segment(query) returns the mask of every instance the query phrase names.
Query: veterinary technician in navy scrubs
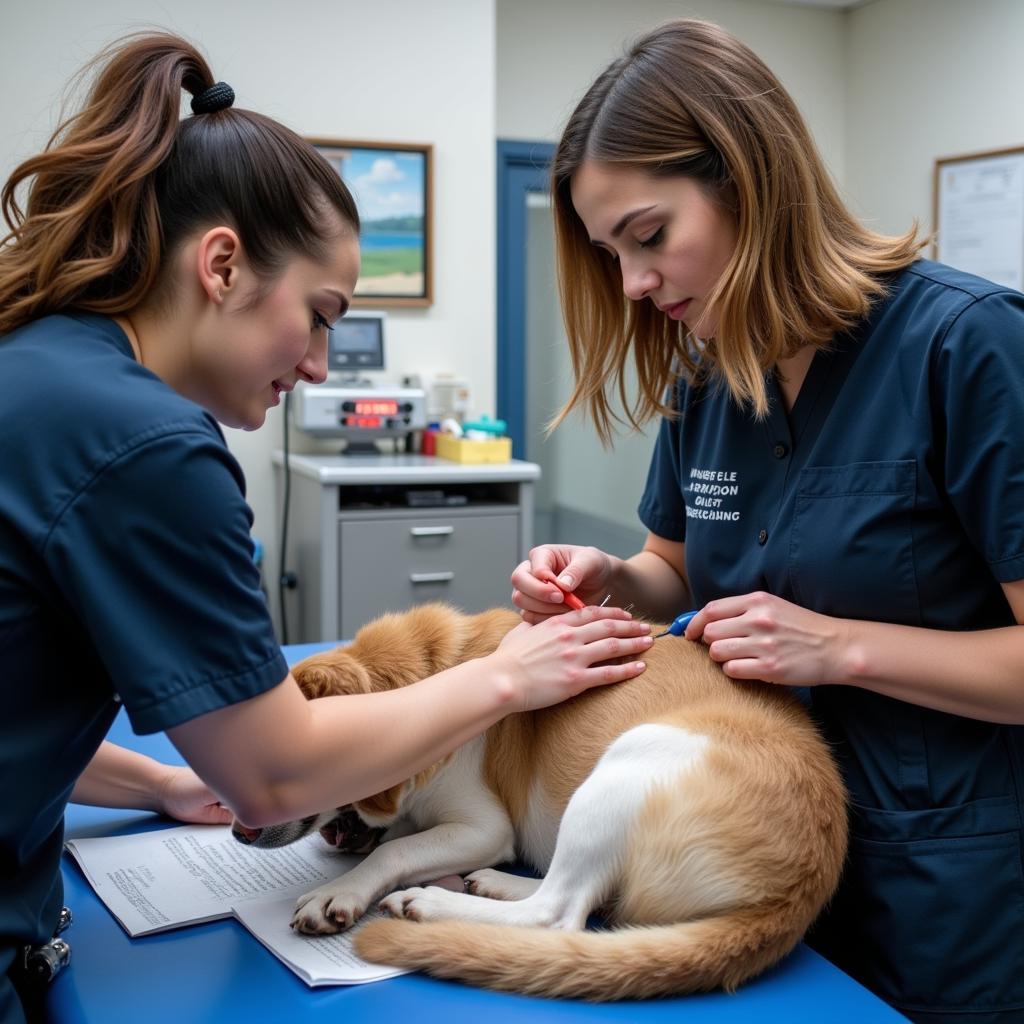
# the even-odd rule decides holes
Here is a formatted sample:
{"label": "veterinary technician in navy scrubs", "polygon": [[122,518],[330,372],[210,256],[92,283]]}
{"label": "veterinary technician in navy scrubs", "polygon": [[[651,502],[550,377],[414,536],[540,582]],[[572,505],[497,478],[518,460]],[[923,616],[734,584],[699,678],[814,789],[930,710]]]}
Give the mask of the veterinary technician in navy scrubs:
{"label": "veterinary technician in navy scrubs", "polygon": [[[296,381],[324,379],[329,326],[348,306],[359,273],[358,214],[345,184],[307,142],[268,118],[231,107],[233,95],[190,44],[171,35],[133,37],[104,55],[84,106],[42,154],[17,167],[2,195],[11,233],[0,246],[0,466],[0,780],[0,1022],[11,1024],[40,1016],[44,994],[28,986],[23,966],[26,949],[51,939],[61,910],[60,859],[65,804],[73,790],[83,800],[159,808],[201,819],[219,799],[250,825],[293,819],[369,795],[409,777],[510,712],[553,703],[593,685],[633,678],[644,666],[591,667],[616,651],[641,652],[650,642],[648,627],[613,609],[576,611],[553,628],[516,628],[484,663],[467,663],[399,691],[305,701],[274,639],[253,558],[243,479],[216,422],[253,429]],[[209,790],[187,772],[168,799],[152,763],[107,746],[86,772],[121,702],[138,732],[166,731]],[[179,116],[183,89],[192,96],[192,116]]]}
{"label": "veterinary technician in navy scrubs", "polygon": [[539,621],[561,599],[542,569],[590,601],[606,595],[665,621],[688,608],[701,608],[687,630],[733,678],[812,687],[813,706],[843,770],[851,798],[852,841],[841,887],[809,940],[827,956],[917,1022],[1024,1021],[1024,891],[1021,824],[1024,801],[1024,295],[919,258],[914,232],[894,239],[865,230],[843,207],[795,106],[773,74],[749,49],[715,26],[681,20],[652,31],[597,79],[572,114],[555,154],[553,183],[561,288],[577,386],[566,408],[585,407],[607,440],[612,420],[608,399],[628,356],[636,362],[641,393],[628,411],[636,423],[663,414],[639,515],[650,532],[644,551],[624,561],[589,547],[539,546],[514,573],[515,600],[529,621]]}

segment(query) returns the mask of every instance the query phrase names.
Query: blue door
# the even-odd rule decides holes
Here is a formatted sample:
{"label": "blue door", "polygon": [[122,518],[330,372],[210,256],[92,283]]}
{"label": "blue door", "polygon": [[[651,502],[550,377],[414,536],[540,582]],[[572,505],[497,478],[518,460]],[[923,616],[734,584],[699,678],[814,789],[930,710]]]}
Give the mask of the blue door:
{"label": "blue door", "polygon": [[547,193],[550,164],[555,148],[553,143],[498,140],[497,147],[497,328],[496,395],[497,416],[507,421],[509,436],[513,439],[513,457],[526,458],[526,273],[527,203],[530,193]]}

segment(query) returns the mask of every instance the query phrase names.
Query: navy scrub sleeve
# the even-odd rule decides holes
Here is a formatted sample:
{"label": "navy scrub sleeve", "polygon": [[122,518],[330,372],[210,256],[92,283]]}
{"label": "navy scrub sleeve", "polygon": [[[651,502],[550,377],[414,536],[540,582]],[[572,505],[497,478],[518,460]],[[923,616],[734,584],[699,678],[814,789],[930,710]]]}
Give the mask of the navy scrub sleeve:
{"label": "navy scrub sleeve", "polygon": [[[815,356],[793,408],[787,413],[774,379],[769,378],[770,413],[759,422],[712,383],[697,389],[680,382],[675,400],[680,418],[662,422],[639,516],[652,532],[686,544],[686,566],[697,607],[717,597],[763,590],[827,615],[945,630],[977,631],[1016,624],[1000,584],[1024,578],[1024,296],[940,265],[921,260],[895,277],[868,319]],[[852,799],[849,861],[839,891],[810,938],[819,949],[917,1022],[972,1024],[1024,1020],[1024,730],[937,712],[852,687],[825,685],[812,688],[814,711],[840,765]],[[963,665],[963,686],[971,686],[971,665]]]}
{"label": "navy scrub sleeve", "polygon": [[135,733],[160,731],[248,697],[281,681],[288,672],[269,626],[250,539],[251,513],[240,497],[240,476],[222,442],[181,422],[170,431],[163,424],[152,437],[137,438],[68,507],[50,533],[43,552],[53,575],[62,580],[62,593],[74,618],[82,625],[126,709]]}

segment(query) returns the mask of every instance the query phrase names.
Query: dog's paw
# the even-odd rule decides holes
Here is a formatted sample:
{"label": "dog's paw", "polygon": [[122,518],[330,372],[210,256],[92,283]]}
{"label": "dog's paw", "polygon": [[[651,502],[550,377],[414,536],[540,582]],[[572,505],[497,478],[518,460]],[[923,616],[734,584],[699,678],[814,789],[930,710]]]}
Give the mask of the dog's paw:
{"label": "dog's paw", "polygon": [[484,868],[468,874],[465,879],[465,888],[468,893],[476,896],[495,900],[514,901],[525,899],[536,891],[540,884],[540,879],[527,878],[488,868]]}
{"label": "dog's paw", "polygon": [[379,903],[379,908],[390,916],[419,921],[447,918],[454,915],[451,905],[451,892],[447,889],[431,886],[426,888],[422,887],[414,887],[392,893]]}
{"label": "dog's paw", "polygon": [[365,902],[354,893],[325,886],[302,895],[297,901],[291,924],[292,928],[302,933],[313,935],[335,934],[346,930],[356,923],[365,911]]}
{"label": "dog's paw", "polygon": [[411,889],[400,889],[387,895],[377,904],[377,908],[393,918],[404,918],[406,914],[406,905],[419,893],[424,892],[421,887],[417,886]]}

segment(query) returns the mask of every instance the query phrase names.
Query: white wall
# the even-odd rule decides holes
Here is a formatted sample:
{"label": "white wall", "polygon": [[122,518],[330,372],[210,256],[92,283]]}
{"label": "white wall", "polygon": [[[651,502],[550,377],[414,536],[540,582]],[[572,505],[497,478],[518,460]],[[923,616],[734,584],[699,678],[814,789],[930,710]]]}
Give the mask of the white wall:
{"label": "white wall", "polygon": [[879,230],[896,234],[907,230],[915,216],[924,230],[932,231],[932,199],[934,160],[979,151],[1024,145],[1024,2],[1011,0],[878,0],[848,14],[848,129],[846,186],[860,214]]}
{"label": "white wall", "polygon": [[[402,372],[456,371],[470,380],[478,412],[494,412],[495,305],[494,172],[494,10],[492,0],[388,0],[369,4],[348,0],[309,0],[290,6],[259,0],[212,3],[207,0],[89,0],[88,4],[67,0],[4,0],[0,36],[0,175],[4,181],[16,163],[40,149],[57,123],[61,94],[69,77],[107,42],[130,31],[156,27],[177,31],[201,46],[216,76],[234,86],[238,104],[274,116],[304,135],[374,140],[428,142],[434,145],[434,305],[426,310],[394,310],[389,318],[389,363]],[[251,435],[228,430],[228,442],[244,466],[256,519],[255,531],[268,548],[268,565],[276,576],[277,517],[272,494],[271,450],[280,445],[281,415],[275,409],[263,429]]]}
{"label": "white wall", "polygon": [[836,11],[741,0],[555,0],[497,0],[497,133],[500,138],[556,140],[572,109],[598,73],[638,35],[672,18],[689,17],[717,22],[753,48],[778,76],[797,101],[833,174],[841,180],[844,172],[846,136],[845,66],[847,57],[844,14]]}

